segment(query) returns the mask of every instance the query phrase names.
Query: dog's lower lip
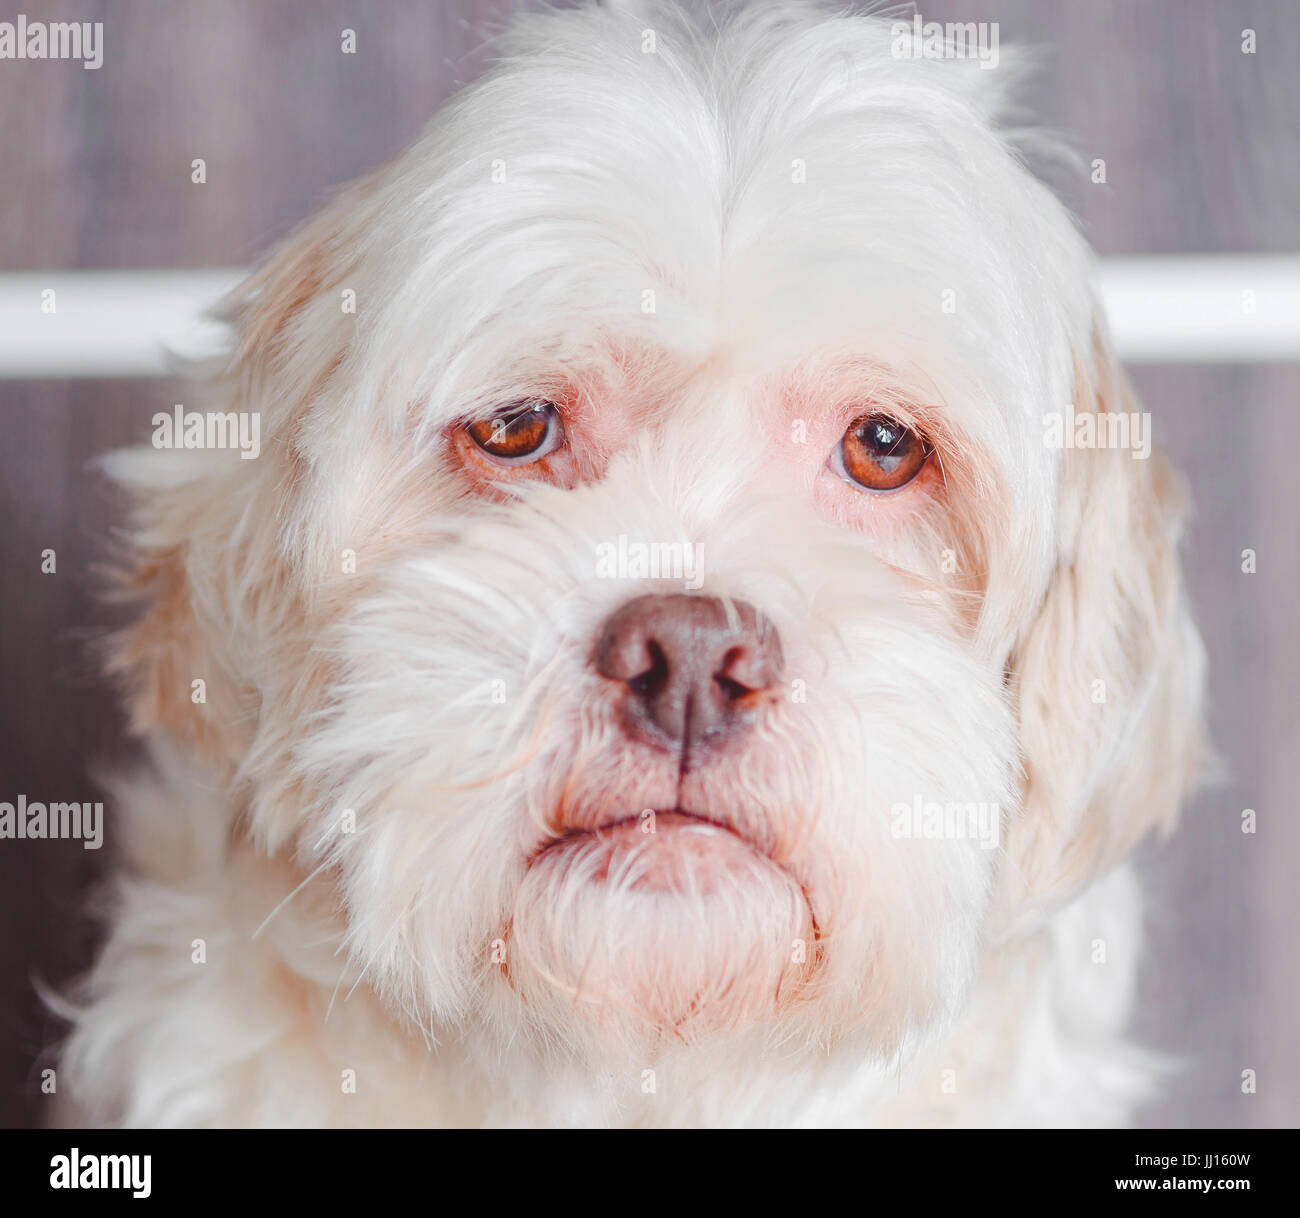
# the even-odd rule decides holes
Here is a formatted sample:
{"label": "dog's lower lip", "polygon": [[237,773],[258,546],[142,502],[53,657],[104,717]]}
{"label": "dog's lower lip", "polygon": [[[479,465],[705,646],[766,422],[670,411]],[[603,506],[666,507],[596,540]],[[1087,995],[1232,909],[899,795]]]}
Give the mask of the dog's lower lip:
{"label": "dog's lower lip", "polygon": [[661,811],[653,810],[612,819],[591,827],[575,827],[545,844],[529,862],[583,855],[595,865],[589,874],[593,880],[604,881],[627,865],[633,870],[633,887],[667,893],[712,890],[725,874],[740,874],[750,869],[760,860],[769,867],[773,861],[754,842],[729,825],[691,811],[675,808]]}

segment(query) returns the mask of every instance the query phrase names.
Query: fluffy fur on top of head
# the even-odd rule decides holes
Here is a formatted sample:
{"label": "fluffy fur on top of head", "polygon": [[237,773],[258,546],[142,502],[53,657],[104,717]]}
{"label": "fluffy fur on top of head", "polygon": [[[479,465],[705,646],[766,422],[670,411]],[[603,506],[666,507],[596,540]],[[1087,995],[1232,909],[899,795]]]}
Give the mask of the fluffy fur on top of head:
{"label": "fluffy fur on top of head", "polygon": [[[130,1123],[1083,1122],[1123,1120],[1146,1086],[1146,1060],[1122,1041],[1138,944],[1136,894],[1123,860],[1140,835],[1173,821],[1199,750],[1201,656],[1177,570],[1180,484],[1158,455],[1047,443],[1043,416],[1069,407],[1100,419],[1133,408],[1097,308],[1085,241],[1000,128],[1017,67],[924,56],[885,19],[794,3],[708,8],[646,2],[521,17],[505,39],[502,62],[448,105],[407,153],[344,192],[257,271],[231,309],[238,341],[205,406],[261,414],[263,454],[139,450],[114,457],[111,471],[136,497],[132,583],[143,614],[113,649],[137,730],[154,742],[154,774],[121,785],[112,822],[128,842],[109,942],[74,1018],[66,1090],[85,1121]],[[781,669],[734,746],[695,757],[628,732],[627,689],[592,661],[595,641],[633,597],[683,591],[680,575],[605,562],[630,550],[696,558],[694,595],[752,608],[781,638]],[[867,416],[924,441],[929,457],[912,482],[879,494],[846,476],[843,439]],[[555,422],[538,460],[493,460],[473,428],[543,402]],[[643,844],[610,848],[607,833],[657,812],[673,865],[654,881]],[[681,845],[682,810],[705,820],[699,858]],[[1087,955],[1099,937],[1112,953],[1101,969]]]}

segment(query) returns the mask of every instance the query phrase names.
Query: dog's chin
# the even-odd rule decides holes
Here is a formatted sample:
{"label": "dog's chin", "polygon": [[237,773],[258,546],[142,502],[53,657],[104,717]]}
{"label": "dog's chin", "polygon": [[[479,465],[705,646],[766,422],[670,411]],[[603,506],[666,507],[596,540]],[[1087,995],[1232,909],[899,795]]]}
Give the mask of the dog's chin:
{"label": "dog's chin", "polygon": [[774,1018],[800,999],[815,956],[815,920],[799,883],[740,834],[703,818],[675,810],[617,821],[593,830],[568,834],[544,847],[531,861],[520,887],[510,931],[509,981],[533,1014],[554,1025],[571,1027],[575,1013],[586,1030],[626,1051],[665,1036],[691,1041]]}

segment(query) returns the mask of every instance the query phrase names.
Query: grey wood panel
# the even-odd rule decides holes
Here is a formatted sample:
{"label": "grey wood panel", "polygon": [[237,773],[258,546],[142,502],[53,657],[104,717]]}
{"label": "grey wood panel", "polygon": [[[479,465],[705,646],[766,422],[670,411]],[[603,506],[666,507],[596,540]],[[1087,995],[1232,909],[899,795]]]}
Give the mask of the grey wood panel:
{"label": "grey wood panel", "polygon": [[[1156,442],[1172,454],[1189,478],[1195,504],[1183,547],[1185,572],[1209,658],[1208,723],[1225,775],[1195,798],[1171,840],[1143,848],[1150,936],[1143,963],[1139,1031],[1143,1040],[1182,1059],[1167,1097],[1147,1114],[1148,1123],[1166,1125],[1296,1125],[1300,1116],[1300,1066],[1293,1042],[1300,1005],[1300,944],[1295,933],[1298,897],[1293,873],[1300,854],[1300,820],[1293,813],[1298,774],[1295,707],[1300,661],[1294,610],[1300,583],[1300,488],[1292,469],[1300,425],[1300,367],[1141,369],[1133,379],[1152,416]],[[1241,813],[1249,808],[1257,812],[1258,832],[1242,834]],[[1258,573],[1242,574],[1242,550],[1257,551]],[[1241,1072],[1250,1068],[1257,1074],[1257,1093],[1243,1095]]]}
{"label": "grey wood panel", "polygon": [[[95,6],[83,0],[40,0],[25,7],[31,18],[99,19],[105,22],[105,63],[95,72],[67,62],[5,61],[0,72],[0,164],[3,174],[0,268],[219,264],[244,262],[314,207],[328,190],[400,150],[450,89],[483,63],[487,36],[519,5],[503,0],[434,3],[222,0],[124,0]],[[1035,115],[1087,157],[1107,160],[1107,185],[1069,185],[1064,192],[1103,253],[1296,249],[1300,97],[1294,65],[1300,61],[1300,11],[1292,0],[1156,0],[1106,0],[1085,4],[1043,0],[950,0],[926,8],[927,19],[998,20],[1001,41],[1036,46],[1043,69],[1029,91]],[[208,162],[208,183],[190,184],[190,162],[197,156]],[[340,53],[340,30],[357,30],[358,54]],[[1257,30],[1258,53],[1241,54],[1241,29]]]}
{"label": "grey wood panel", "polygon": [[[246,262],[313,209],[331,188],[401,149],[454,84],[483,62],[485,35],[516,6],[504,0],[405,2],[133,0],[35,0],[20,6],[34,20],[104,20],[106,63],[97,73],[61,62],[0,62],[0,268],[197,266]],[[1170,844],[1146,848],[1153,937],[1143,977],[1142,1037],[1185,1056],[1188,1064],[1147,1120],[1167,1124],[1295,1124],[1300,1113],[1300,1069],[1289,1043],[1300,1007],[1292,869],[1300,853],[1300,825],[1291,810],[1296,784],[1294,692],[1300,680],[1294,627],[1300,509],[1293,472],[1300,368],[1140,370],[1137,380],[1163,442],[1190,472],[1198,509],[1185,546],[1187,572],[1211,656],[1213,730],[1231,777],[1196,801]],[[1064,183],[1063,193],[1103,252],[1297,250],[1300,8],[1290,0],[1065,3],[955,0],[925,8],[928,19],[999,20],[1002,40],[1039,43],[1045,67],[1030,93],[1045,123],[1068,134],[1083,156],[1107,159],[1108,186]],[[93,598],[91,567],[116,519],[116,505],[86,465],[99,451],[146,435],[151,413],[181,398],[164,382],[0,384],[0,796],[77,798],[96,762],[122,754],[120,720],[88,647],[109,618]],[[29,987],[33,971],[59,981],[85,962],[91,937],[82,912],[86,884],[105,860],[92,852],[4,843],[0,865],[0,1124],[40,1119],[32,1059],[48,1031]],[[1237,827],[1242,807],[1260,812],[1260,834],[1244,840]],[[1259,575],[1241,576],[1238,553],[1248,545],[1260,553]],[[39,551],[49,545],[60,554],[57,576],[39,574]],[[338,53],[344,26],[358,30],[358,56]],[[1242,27],[1258,30],[1258,55],[1240,54]],[[1240,1070],[1259,1071],[1259,1094],[1241,1095]],[[192,158],[207,159],[208,184],[190,184]]]}

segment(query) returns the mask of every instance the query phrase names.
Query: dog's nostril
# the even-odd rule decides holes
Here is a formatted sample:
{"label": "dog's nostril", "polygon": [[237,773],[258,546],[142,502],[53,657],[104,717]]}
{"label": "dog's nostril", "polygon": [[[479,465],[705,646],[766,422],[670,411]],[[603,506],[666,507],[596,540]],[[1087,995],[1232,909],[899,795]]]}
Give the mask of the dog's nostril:
{"label": "dog's nostril", "polygon": [[745,657],[744,650],[738,646],[728,651],[719,670],[714,675],[714,681],[725,698],[730,702],[735,702],[755,691],[753,687],[745,683],[733,674],[740,671],[740,665]]}
{"label": "dog's nostril", "polygon": [[730,702],[735,702],[753,692],[747,687],[724,676],[715,676],[715,680],[724,697]]}
{"label": "dog's nostril", "polygon": [[662,690],[669,677],[669,666],[664,651],[656,641],[652,639],[647,642],[646,647],[650,660],[650,668],[625,682],[632,691],[643,697],[654,697]]}

